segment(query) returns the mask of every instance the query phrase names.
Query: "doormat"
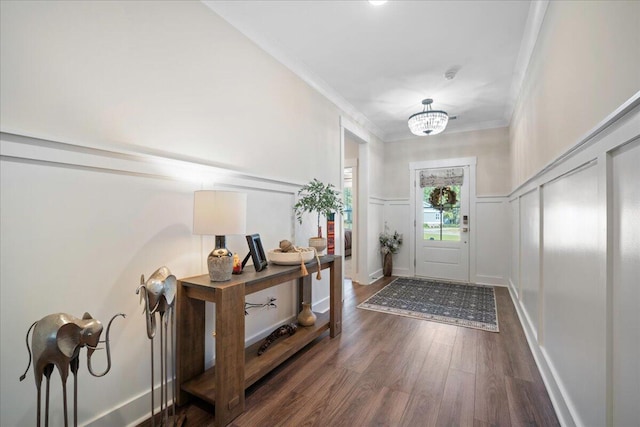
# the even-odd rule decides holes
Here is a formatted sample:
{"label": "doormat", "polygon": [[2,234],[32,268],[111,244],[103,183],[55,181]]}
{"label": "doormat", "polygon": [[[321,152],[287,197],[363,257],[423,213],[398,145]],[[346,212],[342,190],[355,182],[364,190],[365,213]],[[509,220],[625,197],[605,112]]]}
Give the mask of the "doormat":
{"label": "doormat", "polygon": [[490,286],[457,283],[433,280],[413,278],[398,278],[359,305],[358,308],[449,324],[495,332],[499,332],[494,288]]}

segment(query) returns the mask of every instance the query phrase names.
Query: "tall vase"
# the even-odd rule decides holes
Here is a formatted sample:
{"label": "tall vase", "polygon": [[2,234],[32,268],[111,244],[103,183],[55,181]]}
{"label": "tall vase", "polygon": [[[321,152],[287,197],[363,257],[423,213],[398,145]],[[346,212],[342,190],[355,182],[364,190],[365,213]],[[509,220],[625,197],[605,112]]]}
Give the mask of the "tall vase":
{"label": "tall vase", "polygon": [[388,252],[389,253],[384,254],[383,263],[383,275],[387,277],[391,276],[392,274],[393,266],[393,262],[392,253]]}

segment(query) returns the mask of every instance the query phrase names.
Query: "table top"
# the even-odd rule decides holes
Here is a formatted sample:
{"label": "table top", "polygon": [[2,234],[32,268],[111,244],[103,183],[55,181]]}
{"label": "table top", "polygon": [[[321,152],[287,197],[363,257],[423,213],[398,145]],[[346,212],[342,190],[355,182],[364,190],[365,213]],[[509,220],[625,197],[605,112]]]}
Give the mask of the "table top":
{"label": "table top", "polygon": [[[269,263],[267,267],[260,272],[256,272],[253,266],[246,266],[242,274],[233,275],[229,281],[219,282],[212,282],[208,274],[179,279],[183,285],[209,289],[215,291],[215,289],[221,289],[242,284],[249,286],[253,284],[277,278],[279,276],[287,276],[297,271],[300,273],[299,277],[302,277],[300,265],[280,265]],[[329,267],[339,255],[324,255],[320,257],[321,269]],[[315,258],[305,264],[310,274],[315,271],[316,265],[316,260]]]}

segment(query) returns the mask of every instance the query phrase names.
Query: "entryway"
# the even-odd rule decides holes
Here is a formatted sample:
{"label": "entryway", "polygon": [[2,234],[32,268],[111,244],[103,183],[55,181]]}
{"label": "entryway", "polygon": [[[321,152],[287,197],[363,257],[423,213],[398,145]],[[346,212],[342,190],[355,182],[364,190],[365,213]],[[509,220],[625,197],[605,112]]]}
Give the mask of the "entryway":
{"label": "entryway", "polygon": [[454,159],[412,163],[411,170],[413,180],[412,198],[414,227],[413,248],[415,276],[462,282],[470,282],[470,264],[471,196],[475,196],[475,188],[470,184],[475,183],[475,158],[471,159]]}

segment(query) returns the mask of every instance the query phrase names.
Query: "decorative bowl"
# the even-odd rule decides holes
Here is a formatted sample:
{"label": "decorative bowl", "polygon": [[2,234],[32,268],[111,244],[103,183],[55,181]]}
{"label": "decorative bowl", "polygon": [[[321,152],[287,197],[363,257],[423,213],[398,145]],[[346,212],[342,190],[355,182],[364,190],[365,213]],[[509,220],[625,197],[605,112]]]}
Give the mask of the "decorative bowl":
{"label": "decorative bowl", "polygon": [[315,254],[313,248],[297,248],[302,252],[281,252],[280,249],[272,249],[268,251],[267,255],[268,261],[274,264],[285,265],[297,265],[301,263],[301,256],[305,263],[310,261],[314,258]]}

